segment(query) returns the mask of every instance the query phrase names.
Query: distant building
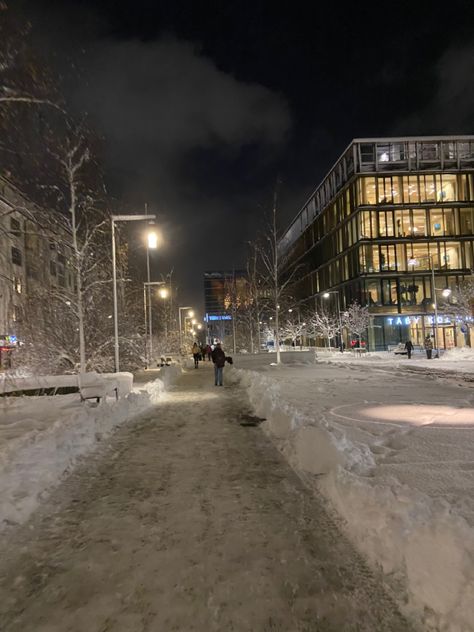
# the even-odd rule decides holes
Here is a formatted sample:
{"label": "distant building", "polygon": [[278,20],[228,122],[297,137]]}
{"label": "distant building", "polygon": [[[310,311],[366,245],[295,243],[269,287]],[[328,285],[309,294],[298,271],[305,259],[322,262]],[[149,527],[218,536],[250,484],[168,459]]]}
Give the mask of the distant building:
{"label": "distant building", "polygon": [[[353,140],[314,192],[285,232],[278,246],[287,271],[297,264],[301,266],[295,291],[297,298],[304,304],[317,304],[324,292],[337,292],[342,310],[354,300],[369,307],[372,319],[368,332],[369,348],[385,349],[409,338],[416,344],[421,344],[426,336],[435,333],[433,304],[436,295],[440,310],[436,325],[440,348],[447,348],[466,344],[466,329],[449,316],[449,306],[443,302],[442,290],[456,286],[472,273],[474,262],[474,136],[442,136],[436,137],[375,138]],[[432,267],[435,278],[434,295],[432,285]]]}
{"label": "distant building", "polygon": [[204,276],[205,322],[207,329],[207,336],[209,341],[214,342],[217,340],[223,341],[233,334],[232,324],[234,307],[235,307],[236,299],[246,286],[247,280],[247,276],[245,270],[236,270],[234,271],[205,271]]}
{"label": "distant building", "polygon": [[51,213],[37,207],[5,178],[0,178],[0,369],[9,368],[14,350],[22,341],[22,334],[38,325],[39,309],[47,303],[48,294],[59,293],[66,299],[74,290],[74,282],[72,262],[72,252],[68,244],[70,237],[54,224]]}

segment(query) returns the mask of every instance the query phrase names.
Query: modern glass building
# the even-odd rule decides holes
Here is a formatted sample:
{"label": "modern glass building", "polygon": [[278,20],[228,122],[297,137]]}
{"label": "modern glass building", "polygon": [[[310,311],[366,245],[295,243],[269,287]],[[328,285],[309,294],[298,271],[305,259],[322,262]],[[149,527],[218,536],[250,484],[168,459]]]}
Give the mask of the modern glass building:
{"label": "modern glass building", "polygon": [[[466,328],[449,315],[449,307],[441,291],[458,285],[473,269],[474,213],[474,136],[354,139],[289,226],[278,245],[287,271],[299,264],[295,294],[302,303],[311,303],[327,291],[338,292],[342,309],[355,300],[369,307],[372,318],[368,333],[369,348],[384,349],[408,338],[420,345],[427,334],[434,334],[434,293],[438,304],[438,340],[441,348],[465,345],[468,338]],[[431,286],[434,269],[435,289]]]}

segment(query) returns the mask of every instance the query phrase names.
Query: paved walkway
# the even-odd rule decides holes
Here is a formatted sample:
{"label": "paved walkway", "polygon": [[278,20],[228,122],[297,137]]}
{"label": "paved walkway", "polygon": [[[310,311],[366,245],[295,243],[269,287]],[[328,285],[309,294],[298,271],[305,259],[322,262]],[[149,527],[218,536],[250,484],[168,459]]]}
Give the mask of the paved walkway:
{"label": "paved walkway", "polygon": [[168,398],[147,414],[121,427],[94,455],[86,459],[23,528],[19,529],[0,554],[0,631],[7,632],[143,632],[200,631],[284,632],[404,631],[410,630],[365,564],[339,532],[317,497],[307,491],[260,429],[239,424],[247,412],[243,391],[237,387],[215,388],[209,365],[184,375]]}

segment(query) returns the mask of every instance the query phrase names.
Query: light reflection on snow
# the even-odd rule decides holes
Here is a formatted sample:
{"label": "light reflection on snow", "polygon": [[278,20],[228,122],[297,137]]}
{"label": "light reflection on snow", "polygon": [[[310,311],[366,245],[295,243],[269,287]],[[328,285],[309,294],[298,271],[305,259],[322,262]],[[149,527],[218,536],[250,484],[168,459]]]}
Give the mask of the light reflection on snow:
{"label": "light reflection on snow", "polygon": [[182,403],[187,403],[200,402],[217,399],[219,396],[218,392],[198,391],[182,391],[178,392],[168,391],[163,394],[161,398],[161,402],[170,402],[170,401]]}
{"label": "light reflection on snow", "polygon": [[[474,427],[474,408],[460,408],[448,405],[426,404],[375,404],[368,406],[343,406],[333,410],[333,414],[353,421],[367,421],[375,423],[389,423],[402,425],[406,424],[416,426],[459,426]],[[340,411],[344,408],[348,410],[342,415]]]}

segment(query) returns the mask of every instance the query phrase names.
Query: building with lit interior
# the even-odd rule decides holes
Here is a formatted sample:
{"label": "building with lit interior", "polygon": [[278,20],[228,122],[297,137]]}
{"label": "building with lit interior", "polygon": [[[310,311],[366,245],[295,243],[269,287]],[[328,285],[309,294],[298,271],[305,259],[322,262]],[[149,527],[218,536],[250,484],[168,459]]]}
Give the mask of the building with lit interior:
{"label": "building with lit interior", "polygon": [[232,322],[233,306],[246,284],[246,272],[242,270],[232,270],[230,271],[205,271],[204,276],[205,321],[207,328],[207,337],[210,342],[214,342],[218,340],[223,341],[230,336],[232,336]]}
{"label": "building with lit interior", "polygon": [[[457,287],[473,270],[474,212],[474,136],[354,139],[313,193],[282,236],[279,246],[287,271],[299,264],[295,293],[301,304],[313,304],[327,291],[338,293],[341,311],[355,299],[369,308],[372,319],[367,335],[370,349],[385,349],[409,338],[416,344],[422,344],[425,335],[434,335],[434,300],[438,307],[437,331],[440,349],[465,345],[469,336],[466,328],[449,315],[449,305],[443,296],[443,289]],[[432,282],[432,269],[434,273],[435,289]],[[331,293],[329,301],[337,298]]]}

